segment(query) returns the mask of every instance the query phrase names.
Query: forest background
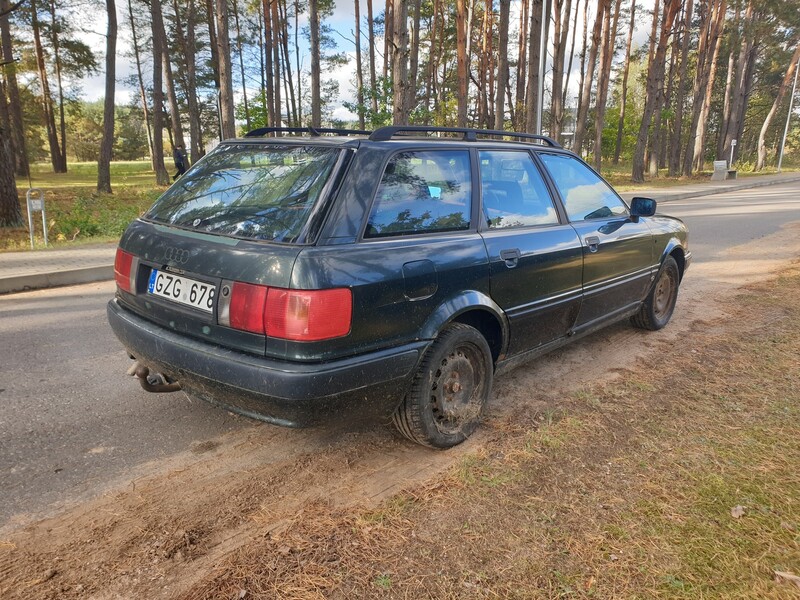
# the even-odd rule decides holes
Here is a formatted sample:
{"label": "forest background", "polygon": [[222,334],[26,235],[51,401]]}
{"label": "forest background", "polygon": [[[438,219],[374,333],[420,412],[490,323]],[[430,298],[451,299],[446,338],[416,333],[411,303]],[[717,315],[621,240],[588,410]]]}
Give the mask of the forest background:
{"label": "forest background", "polygon": [[[22,224],[17,182],[28,184],[32,169],[64,174],[81,162],[96,162],[98,192],[112,193],[112,161],[147,161],[158,186],[169,185],[168,163],[175,146],[186,148],[190,163],[196,162],[217,142],[262,126],[375,128],[386,124],[421,124],[539,132],[580,153],[600,171],[611,165],[628,169],[633,182],[697,174],[715,159],[728,159],[741,170],[761,170],[776,165],[788,122],[784,165],[795,160],[800,142],[800,119],[787,120],[800,51],[800,0],[387,0],[379,5],[367,0],[209,0],[0,0],[0,227]],[[83,86],[97,75],[103,76],[105,99],[88,100]]]}

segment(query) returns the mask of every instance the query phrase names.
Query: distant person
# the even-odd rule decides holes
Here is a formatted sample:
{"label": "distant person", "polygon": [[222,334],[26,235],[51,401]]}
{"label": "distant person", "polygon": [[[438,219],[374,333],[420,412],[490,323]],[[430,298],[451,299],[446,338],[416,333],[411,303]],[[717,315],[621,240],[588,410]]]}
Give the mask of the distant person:
{"label": "distant person", "polygon": [[185,153],[182,145],[179,145],[174,148],[173,153],[173,157],[176,170],[173,180],[177,180],[179,177],[185,173],[187,169],[186,165],[187,161]]}

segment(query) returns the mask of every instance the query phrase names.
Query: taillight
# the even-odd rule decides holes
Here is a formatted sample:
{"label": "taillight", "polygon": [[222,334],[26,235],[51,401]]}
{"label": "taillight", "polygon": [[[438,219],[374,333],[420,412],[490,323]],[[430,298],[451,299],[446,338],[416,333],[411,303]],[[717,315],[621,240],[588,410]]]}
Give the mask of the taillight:
{"label": "taillight", "polygon": [[352,295],[350,289],[342,288],[323,290],[291,290],[234,282],[230,288],[230,298],[219,305],[219,324],[237,329],[279,338],[300,341],[317,341],[345,336],[350,332],[352,316]]}
{"label": "taillight", "polygon": [[261,334],[265,333],[264,313],[268,287],[238,282],[234,282],[231,289],[231,293],[229,313],[229,326],[237,329]]}
{"label": "taillight", "polygon": [[124,251],[118,247],[116,253],[114,268],[115,280],[119,288],[131,294],[134,287],[133,277],[135,274],[132,269],[134,259],[133,255]]}
{"label": "taillight", "polygon": [[302,341],[315,341],[345,336],[350,332],[352,314],[352,292],[346,288],[323,290],[291,290],[270,288],[267,301],[266,328],[267,336]]}

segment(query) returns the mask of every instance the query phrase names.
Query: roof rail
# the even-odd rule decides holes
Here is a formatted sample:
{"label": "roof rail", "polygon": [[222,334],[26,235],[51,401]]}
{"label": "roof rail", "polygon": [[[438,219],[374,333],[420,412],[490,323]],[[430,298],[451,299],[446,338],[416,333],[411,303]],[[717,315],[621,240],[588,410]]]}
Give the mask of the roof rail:
{"label": "roof rail", "polygon": [[518,138],[522,140],[533,140],[543,142],[551,147],[558,148],[562,148],[559,144],[547,136],[525,133],[510,132],[497,130],[491,130],[451,127],[413,126],[387,126],[375,130],[370,136],[370,141],[387,141],[393,138],[397,134],[401,132],[418,133],[462,133],[464,141],[477,141],[477,135],[489,135]]}
{"label": "roof rail", "polygon": [[323,134],[330,134],[347,136],[348,135],[370,135],[372,131],[329,128],[297,127],[264,127],[252,130],[246,133],[244,137],[261,137],[273,133],[303,133],[311,135],[313,137],[319,137]]}

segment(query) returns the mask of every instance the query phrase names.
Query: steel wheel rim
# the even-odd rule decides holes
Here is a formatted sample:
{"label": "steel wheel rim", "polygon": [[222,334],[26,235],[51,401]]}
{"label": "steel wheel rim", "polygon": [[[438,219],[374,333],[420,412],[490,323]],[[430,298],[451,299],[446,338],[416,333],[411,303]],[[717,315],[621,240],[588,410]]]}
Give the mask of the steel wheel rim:
{"label": "steel wheel rim", "polygon": [[449,435],[463,433],[465,424],[476,422],[482,410],[485,379],[481,372],[481,366],[484,361],[479,349],[471,344],[463,344],[456,347],[444,358],[433,372],[430,390],[430,395],[433,417],[437,428],[441,433]]}
{"label": "steel wheel rim", "polygon": [[674,291],[676,287],[676,283],[674,278],[674,274],[670,271],[665,271],[659,279],[654,294],[653,306],[655,316],[659,319],[661,319],[670,313],[673,307],[675,298]]}

